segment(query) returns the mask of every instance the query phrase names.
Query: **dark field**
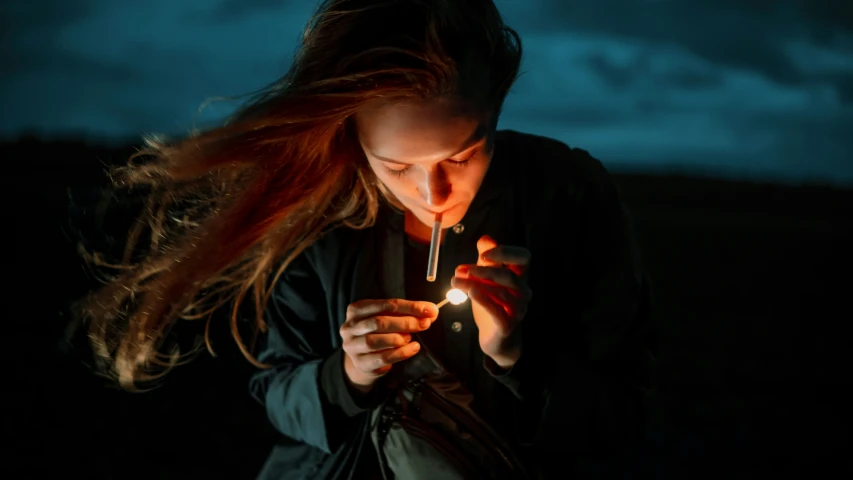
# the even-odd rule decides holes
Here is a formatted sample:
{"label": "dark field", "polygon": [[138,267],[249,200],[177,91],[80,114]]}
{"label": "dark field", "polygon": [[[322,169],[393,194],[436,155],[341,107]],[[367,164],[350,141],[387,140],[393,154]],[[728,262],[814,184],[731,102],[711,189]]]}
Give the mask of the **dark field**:
{"label": "dark field", "polygon": [[[853,271],[853,192],[817,187],[788,187],[669,176],[615,175],[631,210],[655,287],[661,370],[659,397],[648,413],[657,426],[648,440],[647,467],[661,478],[760,478],[772,474],[817,478],[852,471],[850,393],[851,275]],[[245,379],[253,369],[240,358],[221,325],[215,335],[220,356],[202,358],[172,373],[163,389],[144,394],[129,394],[105,388],[87,370],[79,356],[64,351],[60,341],[65,304],[92,285],[75,254],[74,231],[69,225],[69,189],[73,196],[74,225],[89,235],[101,168],[96,158],[106,162],[124,159],[128,150],[100,149],[79,144],[42,144],[32,140],[0,148],[6,168],[2,181],[4,233],[12,238],[4,261],[7,289],[3,350],[7,357],[4,402],[7,468],[25,468],[9,478],[54,478],[60,475],[91,479],[250,479],[258,470],[275,438],[261,410],[249,397]]]}

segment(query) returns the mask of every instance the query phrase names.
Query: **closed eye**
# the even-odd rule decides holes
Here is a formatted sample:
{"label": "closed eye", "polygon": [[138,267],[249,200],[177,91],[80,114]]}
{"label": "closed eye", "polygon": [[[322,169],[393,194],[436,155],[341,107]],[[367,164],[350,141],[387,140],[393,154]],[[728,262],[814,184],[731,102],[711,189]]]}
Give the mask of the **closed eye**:
{"label": "closed eye", "polygon": [[[461,159],[447,159],[446,161],[456,167],[463,168],[468,166],[470,162],[478,152],[480,149],[475,149],[468,153],[467,153],[465,157]],[[386,161],[386,170],[392,175],[399,177],[403,176],[411,167],[411,165],[407,165],[403,166],[399,164],[403,168],[394,168],[388,167]]]}
{"label": "closed eye", "polygon": [[462,167],[467,166],[471,159],[478,153],[478,149],[475,149],[468,153],[465,158],[461,159],[448,159],[453,164]]}

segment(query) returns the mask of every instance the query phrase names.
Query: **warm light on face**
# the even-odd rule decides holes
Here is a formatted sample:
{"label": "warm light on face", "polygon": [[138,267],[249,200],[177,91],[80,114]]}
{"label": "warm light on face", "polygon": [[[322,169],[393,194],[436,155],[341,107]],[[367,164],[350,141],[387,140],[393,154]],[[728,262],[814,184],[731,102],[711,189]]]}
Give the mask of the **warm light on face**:
{"label": "warm light on face", "polygon": [[397,202],[415,219],[428,228],[433,226],[435,213],[443,212],[442,224],[446,229],[461,221],[477,193],[488,170],[492,155],[490,137],[493,122],[471,112],[448,97],[442,100],[435,99],[404,101],[377,100],[359,110],[355,117],[358,139],[371,169]]}
{"label": "warm light on face", "polygon": [[454,305],[458,305],[466,301],[468,297],[465,292],[459,289],[454,289],[447,291],[446,297],[449,302]]}

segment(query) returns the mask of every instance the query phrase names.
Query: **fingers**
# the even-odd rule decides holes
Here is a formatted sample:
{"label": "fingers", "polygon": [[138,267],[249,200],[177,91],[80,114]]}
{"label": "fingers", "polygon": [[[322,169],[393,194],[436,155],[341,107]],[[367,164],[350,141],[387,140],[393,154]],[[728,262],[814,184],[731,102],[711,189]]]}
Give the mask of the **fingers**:
{"label": "fingers", "polygon": [[513,272],[505,268],[499,267],[480,266],[472,265],[459,265],[454,273],[457,278],[474,280],[485,284],[505,287],[511,289],[521,289],[521,279]]}
{"label": "fingers", "polygon": [[502,332],[511,329],[512,320],[512,316],[505,306],[487,291],[488,287],[481,285],[476,285],[469,290],[469,297],[471,301],[484,308],[487,312],[495,321],[494,326]]}
{"label": "fingers", "polygon": [[[527,285],[519,275],[505,268],[497,267],[489,267],[470,265],[460,265],[455,272],[455,279],[466,280],[486,285],[507,288],[512,295],[523,300],[528,301],[532,298],[532,292]],[[459,285],[472,285],[468,283],[462,283]],[[464,290],[464,287],[456,287]]]}
{"label": "fingers", "polygon": [[468,280],[456,279],[451,281],[453,287],[469,292],[473,290],[477,290],[489,296],[492,301],[496,303],[508,313],[510,313],[516,310],[515,304],[518,303],[518,298],[507,289],[499,286],[494,286],[475,282]]}
{"label": "fingers", "polygon": [[526,248],[514,246],[498,246],[482,254],[482,255],[487,261],[499,264],[525,266],[529,265],[531,258],[531,254]]}
{"label": "fingers", "polygon": [[408,359],[417,354],[420,349],[420,344],[417,342],[411,342],[403,346],[391,349],[368,353],[351,355],[351,359],[358,370],[378,376],[388,372],[391,365]]}
{"label": "fingers", "polygon": [[390,371],[392,365],[412,357],[420,350],[420,344],[412,341],[411,332],[425,331],[438,316],[438,307],[430,302],[391,299],[389,300],[360,300],[348,306],[346,314],[346,320],[340,329],[340,334],[343,339],[343,349],[355,369],[371,378],[376,378]]}
{"label": "fingers", "polygon": [[355,337],[345,345],[345,350],[350,354],[359,354],[370,353],[404,346],[411,342],[411,335],[407,333],[392,333],[388,334],[371,334]]}
{"label": "fingers", "polygon": [[505,266],[511,270],[519,276],[523,275],[530,263],[531,258],[531,254],[529,250],[523,247],[515,246],[504,246],[498,245],[496,241],[486,234],[477,241],[478,257],[477,265],[482,266]]}
{"label": "fingers", "polygon": [[[472,280],[465,280],[455,276],[450,282],[453,287],[467,292],[472,301],[485,308],[492,317],[508,325],[514,320],[522,320],[527,314],[528,299],[517,297],[517,292],[500,286],[490,285]],[[527,293],[525,297],[530,298],[533,294]]]}
{"label": "fingers", "polygon": [[401,299],[389,299],[385,300],[360,300],[349,305],[346,312],[346,321],[355,321],[378,315],[397,316],[430,317],[437,317],[438,313],[437,307],[432,302],[418,301],[413,301]]}
{"label": "fingers", "polygon": [[455,278],[451,280],[452,286],[467,292],[472,299],[475,299],[477,292],[487,296],[490,301],[500,306],[504,313],[511,318],[516,316],[520,319],[525,315],[528,302],[525,298],[519,298],[518,293],[503,287],[484,284],[469,280]]}
{"label": "fingers", "polygon": [[352,322],[346,321],[341,328],[341,334],[344,338],[361,336],[370,334],[419,332],[428,329],[432,322],[436,319],[427,317],[422,318],[407,316],[376,316]]}
{"label": "fingers", "polygon": [[485,257],[485,253],[498,247],[497,243],[492,237],[485,235],[478,240],[477,244],[478,256],[479,256],[477,264],[485,266],[499,265],[499,264]]}
{"label": "fingers", "polygon": [[437,318],[438,312],[436,305],[430,302],[418,301],[411,301],[400,299],[392,299],[388,300],[363,300],[352,303],[347,307],[346,320],[339,331],[344,339],[374,333],[392,333],[415,332],[425,330]]}

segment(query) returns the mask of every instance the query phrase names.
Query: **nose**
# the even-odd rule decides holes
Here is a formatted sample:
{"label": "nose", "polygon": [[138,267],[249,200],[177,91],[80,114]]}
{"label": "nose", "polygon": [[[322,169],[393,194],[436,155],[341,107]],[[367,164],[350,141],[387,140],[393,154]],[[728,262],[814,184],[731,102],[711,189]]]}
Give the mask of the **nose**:
{"label": "nose", "polygon": [[421,186],[419,186],[419,192],[422,199],[428,207],[437,209],[443,206],[447,202],[452,190],[451,184],[445,171],[437,165],[427,170]]}

